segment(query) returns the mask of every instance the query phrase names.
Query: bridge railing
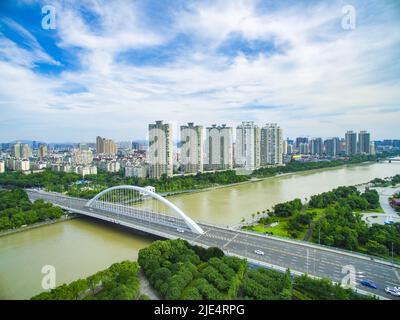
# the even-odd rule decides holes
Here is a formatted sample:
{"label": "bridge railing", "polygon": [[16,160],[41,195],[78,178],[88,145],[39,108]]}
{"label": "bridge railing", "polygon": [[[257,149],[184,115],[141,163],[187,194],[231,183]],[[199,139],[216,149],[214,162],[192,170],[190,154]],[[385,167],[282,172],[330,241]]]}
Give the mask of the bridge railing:
{"label": "bridge railing", "polygon": [[334,251],[341,252],[348,255],[358,256],[372,261],[383,262],[394,266],[399,267],[398,261],[391,258],[384,257],[374,256],[359,252],[330,246],[294,239],[289,238],[276,235],[265,234],[253,231],[241,230],[236,230],[242,233],[246,233],[250,235],[257,235],[268,238],[275,239],[282,241],[290,242],[301,246],[305,246],[317,248],[322,248],[330,251]]}

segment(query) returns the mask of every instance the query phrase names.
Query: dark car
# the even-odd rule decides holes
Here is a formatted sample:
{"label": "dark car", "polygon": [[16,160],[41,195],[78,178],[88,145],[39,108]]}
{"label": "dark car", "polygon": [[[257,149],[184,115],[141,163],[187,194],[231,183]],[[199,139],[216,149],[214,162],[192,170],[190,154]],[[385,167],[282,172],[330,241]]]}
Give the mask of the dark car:
{"label": "dark car", "polygon": [[370,288],[377,289],[378,289],[378,287],[373,281],[369,280],[361,280],[360,283],[362,285]]}

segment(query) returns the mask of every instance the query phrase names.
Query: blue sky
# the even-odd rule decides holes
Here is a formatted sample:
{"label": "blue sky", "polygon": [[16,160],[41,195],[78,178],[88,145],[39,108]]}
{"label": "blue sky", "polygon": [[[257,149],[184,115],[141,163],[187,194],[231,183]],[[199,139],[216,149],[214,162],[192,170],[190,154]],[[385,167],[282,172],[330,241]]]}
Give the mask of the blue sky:
{"label": "blue sky", "polygon": [[[239,0],[225,1],[143,0],[131,1],[73,0],[65,1],[3,0],[0,5],[0,140],[31,139],[46,141],[93,141],[98,134],[118,140],[145,139],[147,123],[162,119],[177,125],[192,121],[206,126],[224,123],[234,126],[243,121],[253,120],[261,125],[268,122],[277,122],[283,127],[285,136],[343,136],[346,129],[371,131],[373,139],[400,138],[400,1],[307,1]],[[49,4],[56,8],[56,30],[42,29],[42,7]],[[342,27],[342,7],[352,4],[356,14],[356,29],[346,30]]]}

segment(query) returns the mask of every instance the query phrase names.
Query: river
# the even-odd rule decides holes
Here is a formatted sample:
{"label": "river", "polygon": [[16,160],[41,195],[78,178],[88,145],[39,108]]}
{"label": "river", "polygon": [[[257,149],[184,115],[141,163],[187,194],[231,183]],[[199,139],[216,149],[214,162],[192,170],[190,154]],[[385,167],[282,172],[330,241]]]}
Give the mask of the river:
{"label": "river", "polygon": [[[0,237],[0,299],[26,299],[41,291],[42,271],[43,265],[53,265],[56,269],[56,281],[57,285],[87,276],[125,259],[135,260],[140,249],[150,244],[154,239],[108,224],[85,218],[80,218]],[[274,177],[255,182],[207,191],[172,196],[168,198],[195,220],[223,225],[237,224],[244,217],[249,218],[252,213],[270,208],[277,203],[298,197],[303,199],[313,194],[323,192],[342,185],[352,185],[367,182],[376,177],[382,178],[400,173],[400,162],[376,163],[310,171]]]}

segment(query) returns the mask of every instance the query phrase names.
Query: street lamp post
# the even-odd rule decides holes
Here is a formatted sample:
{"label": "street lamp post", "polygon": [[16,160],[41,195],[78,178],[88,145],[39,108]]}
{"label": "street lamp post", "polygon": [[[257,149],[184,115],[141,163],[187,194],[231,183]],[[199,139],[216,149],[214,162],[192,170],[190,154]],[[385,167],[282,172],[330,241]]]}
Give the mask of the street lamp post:
{"label": "street lamp post", "polygon": [[321,228],[319,224],[319,229],[318,238],[318,242],[320,246],[320,230]]}
{"label": "street lamp post", "polygon": [[392,248],[391,246],[392,252],[392,264],[394,264],[394,243],[392,240]]}

